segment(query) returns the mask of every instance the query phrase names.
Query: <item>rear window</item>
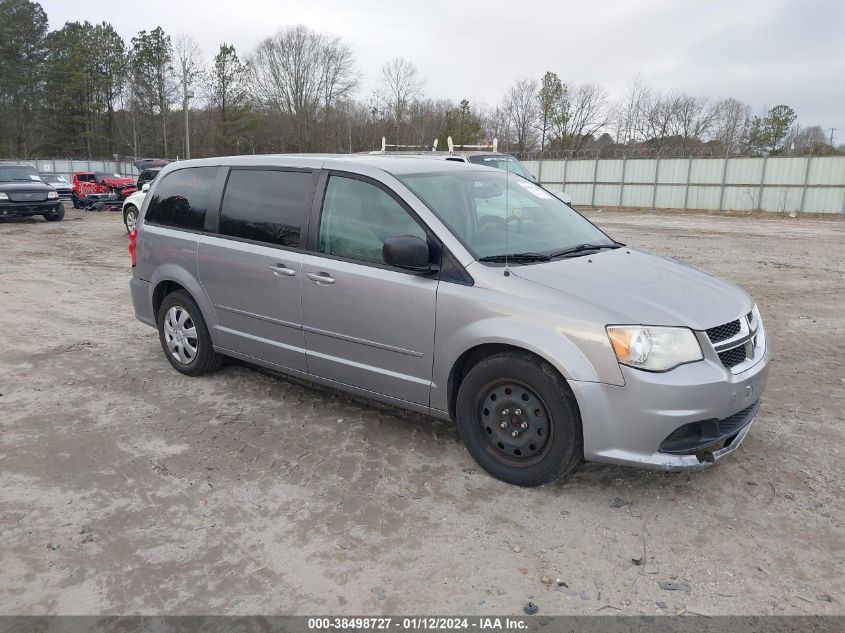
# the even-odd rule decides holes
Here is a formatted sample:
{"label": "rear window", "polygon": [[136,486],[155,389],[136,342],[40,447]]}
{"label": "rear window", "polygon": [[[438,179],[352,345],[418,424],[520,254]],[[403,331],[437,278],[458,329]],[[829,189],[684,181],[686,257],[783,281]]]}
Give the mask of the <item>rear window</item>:
{"label": "rear window", "polygon": [[145,215],[145,222],[186,229],[203,230],[208,202],[208,195],[213,185],[217,172],[217,167],[198,167],[181,169],[170,173],[157,185]]}
{"label": "rear window", "polygon": [[293,248],[298,247],[300,236],[307,212],[307,202],[312,189],[312,175],[308,172],[233,169],[230,173],[223,198],[218,232],[224,235]]}

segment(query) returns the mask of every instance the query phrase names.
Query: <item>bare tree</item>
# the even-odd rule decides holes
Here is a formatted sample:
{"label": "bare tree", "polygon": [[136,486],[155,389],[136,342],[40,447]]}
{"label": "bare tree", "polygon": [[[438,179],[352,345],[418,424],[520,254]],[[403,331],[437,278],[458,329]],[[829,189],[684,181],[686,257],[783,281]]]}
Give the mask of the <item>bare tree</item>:
{"label": "bare tree", "polygon": [[329,38],[301,25],[280,30],[276,35],[263,39],[248,59],[248,63],[252,70],[253,91],[257,101],[269,109],[293,116],[296,128],[298,150],[303,151],[309,150],[310,130],[321,108],[329,109],[350,94],[357,82],[351,50],[337,38]]}
{"label": "bare tree", "polygon": [[337,37],[325,37],[322,49],[321,62],[322,106],[325,114],[340,103],[346,102],[356,89],[361,76],[355,66],[354,55],[350,46]]}
{"label": "bare tree", "polygon": [[642,117],[644,102],[651,98],[651,89],[637,77],[633,82],[624,98],[615,106],[616,134],[616,143],[629,144],[639,140],[638,131],[641,126],[638,120]]}
{"label": "bare tree", "polygon": [[719,142],[726,154],[732,154],[739,153],[746,144],[752,115],[750,106],[734,98],[727,98],[718,102],[716,115],[711,135],[712,139]]}
{"label": "bare tree", "polygon": [[678,97],[673,95],[664,96],[657,92],[649,90],[642,97],[639,103],[639,110],[636,114],[635,122],[637,134],[643,141],[656,150],[660,150],[669,142],[669,138],[672,134],[676,116],[676,109]]}
{"label": "bare tree", "polygon": [[410,111],[412,103],[420,97],[422,92],[423,81],[416,66],[411,62],[402,58],[396,58],[381,67],[381,85],[377,97],[383,109],[395,125],[397,142],[401,142],[401,129],[406,118]]}
{"label": "bare tree", "polygon": [[707,134],[713,126],[718,117],[719,109],[718,103],[712,102],[707,98],[690,96],[683,94],[674,99],[672,106],[674,118],[674,132],[676,136],[680,136],[685,147],[692,141],[701,141]]}
{"label": "bare tree", "polygon": [[569,146],[575,153],[583,147],[584,143],[608,124],[611,111],[608,104],[607,90],[598,84],[586,83],[576,87],[564,86],[559,98],[557,115],[553,120],[553,131],[558,142],[563,146]]}
{"label": "bare tree", "polygon": [[193,89],[203,76],[203,66],[202,53],[200,47],[190,34],[183,32],[176,35],[173,41],[173,48],[176,65],[175,71],[176,77],[181,85],[183,114],[184,118],[184,154],[187,159],[191,158],[190,146],[189,99],[193,97]]}
{"label": "bare tree", "polygon": [[537,125],[538,112],[537,97],[539,84],[535,79],[523,78],[518,80],[507,92],[503,107],[507,115],[516,140],[517,151],[525,151],[534,146],[534,140],[533,133]]}

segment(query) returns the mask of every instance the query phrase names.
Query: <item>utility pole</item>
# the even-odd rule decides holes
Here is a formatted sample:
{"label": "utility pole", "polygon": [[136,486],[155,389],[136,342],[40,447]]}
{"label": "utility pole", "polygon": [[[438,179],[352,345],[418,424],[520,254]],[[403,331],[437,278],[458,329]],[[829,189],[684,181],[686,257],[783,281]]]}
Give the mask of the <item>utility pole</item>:
{"label": "utility pole", "polygon": [[189,116],[188,101],[193,95],[192,91],[189,95],[187,84],[187,66],[188,60],[184,57],[182,60],[183,98],[184,127],[185,131],[185,159],[191,159],[190,147]]}
{"label": "utility pole", "polygon": [[834,139],[834,132],[838,130],[838,128],[832,127],[830,129],[830,146],[833,147]]}

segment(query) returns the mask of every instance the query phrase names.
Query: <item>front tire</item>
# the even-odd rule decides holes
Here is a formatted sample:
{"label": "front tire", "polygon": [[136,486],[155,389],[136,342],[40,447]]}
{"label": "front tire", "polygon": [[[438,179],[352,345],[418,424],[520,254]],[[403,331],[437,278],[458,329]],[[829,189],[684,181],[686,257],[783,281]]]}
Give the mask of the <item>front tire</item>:
{"label": "front tire", "polygon": [[456,412],[458,431],[469,452],[480,466],[494,477],[508,483],[528,487],[546,484],[566,475],[583,461],[583,441],[580,414],[573,395],[567,384],[557,371],[547,363],[526,353],[506,352],[485,359],[473,367],[466,375],[459,389]]}
{"label": "front tire", "polygon": [[157,319],[161,345],[167,359],[177,371],[190,376],[197,376],[217,370],[222,365],[222,357],[213,350],[212,342],[200,310],[193,298],[185,291],[180,290],[168,294],[163,300],[158,312]]}
{"label": "front tire", "polygon": [[139,213],[138,209],[133,205],[129,205],[124,212],[124,223],[126,227],[128,233],[137,228],[137,224]]}
{"label": "front tire", "polygon": [[43,216],[46,221],[51,222],[61,221],[65,215],[65,210],[62,204],[53,211],[45,214]]}

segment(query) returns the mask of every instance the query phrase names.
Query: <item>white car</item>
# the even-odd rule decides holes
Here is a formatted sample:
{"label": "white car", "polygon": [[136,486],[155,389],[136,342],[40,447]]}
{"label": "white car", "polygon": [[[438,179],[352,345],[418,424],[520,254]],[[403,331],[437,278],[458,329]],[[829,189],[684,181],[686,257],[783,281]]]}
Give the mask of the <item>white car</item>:
{"label": "white car", "polygon": [[123,218],[128,234],[136,229],[140,210],[145,197],[150,187],[150,183],[148,182],[143,184],[141,190],[135,192],[127,197],[122,206]]}

